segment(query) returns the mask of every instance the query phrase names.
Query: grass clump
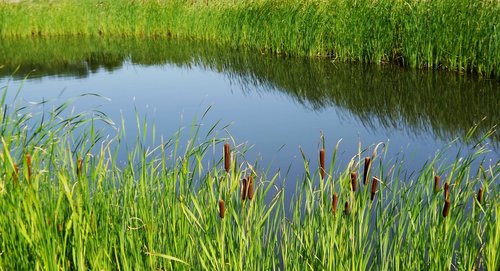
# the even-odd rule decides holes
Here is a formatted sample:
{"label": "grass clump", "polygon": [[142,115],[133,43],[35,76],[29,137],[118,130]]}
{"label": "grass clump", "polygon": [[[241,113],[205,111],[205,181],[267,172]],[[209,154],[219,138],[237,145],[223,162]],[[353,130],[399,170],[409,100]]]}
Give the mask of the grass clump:
{"label": "grass clump", "polygon": [[391,0],[374,1],[366,0],[352,2],[347,0],[325,1],[314,0],[308,1],[291,0],[281,1],[264,0],[246,1],[219,0],[203,1],[126,1],[111,1],[85,0],[81,1],[65,0],[56,2],[34,1],[12,4],[0,3],[0,37],[62,36],[181,37],[209,41],[229,46],[285,54],[313,56],[329,56],[341,61],[355,61],[380,63],[393,62],[412,67],[449,69],[464,72],[473,71],[486,76],[499,77],[500,50],[498,41],[500,34],[497,23],[500,19],[500,5],[498,1],[448,0],[429,1],[413,0],[409,1]]}
{"label": "grass clump", "polygon": [[[480,160],[486,150],[480,141],[476,152],[455,159],[450,165],[441,161],[439,154],[416,174],[408,176],[401,170],[403,161],[392,162],[376,151],[370,156],[370,167],[365,174],[367,179],[375,180],[370,188],[355,177],[364,171],[366,150],[360,150],[346,166],[337,165],[335,146],[330,165],[324,164],[330,154],[323,143],[322,162],[317,170],[312,169],[309,160],[304,156],[304,178],[296,183],[295,198],[288,203],[283,195],[287,186],[280,184],[280,174],[269,177],[244,160],[244,148],[214,134],[215,127],[203,138],[197,125],[193,125],[189,142],[181,142],[178,135],[151,145],[144,144],[148,129],[145,123],[138,123],[142,130],[136,144],[128,149],[125,163],[120,163],[117,156],[118,142],[124,133],[104,140],[95,123],[101,121],[113,123],[102,115],[92,113],[67,114],[68,102],[47,113],[34,114],[33,108],[4,103],[1,108],[0,203],[0,267],[4,269],[123,269],[212,269],[249,270],[264,269],[370,269],[439,270],[453,268],[498,270],[499,264],[498,249],[500,224],[496,218],[500,209],[498,178],[499,164]],[[450,184],[448,199],[435,192],[435,177],[437,173]],[[483,190],[480,201],[477,196],[478,186]],[[345,203],[345,209],[337,208],[338,202]],[[476,172],[473,165],[479,161],[480,165]]]}

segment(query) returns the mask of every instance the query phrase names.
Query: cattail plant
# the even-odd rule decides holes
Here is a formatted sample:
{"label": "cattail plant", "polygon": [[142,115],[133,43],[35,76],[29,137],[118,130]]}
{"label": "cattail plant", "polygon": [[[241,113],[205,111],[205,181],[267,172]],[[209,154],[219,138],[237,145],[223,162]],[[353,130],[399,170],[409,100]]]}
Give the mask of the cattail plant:
{"label": "cattail plant", "polygon": [[346,201],[345,204],[345,208],[344,212],[346,215],[350,214],[350,209],[348,201]]}
{"label": "cattail plant", "polygon": [[477,201],[478,199],[479,204],[482,204],[483,194],[483,187],[481,187],[478,192],[477,197]]}
{"label": "cattail plant", "polygon": [[231,154],[230,145],[229,143],[225,143],[224,146],[224,161],[225,171],[228,172],[229,172],[231,165]]}
{"label": "cattail plant", "polygon": [[320,151],[320,158],[319,156],[320,162],[320,176],[323,181],[326,173],[325,168],[325,150],[322,148]]}
{"label": "cattail plant", "polygon": [[250,201],[251,199],[252,201],[254,192],[253,189],[253,178],[251,174],[249,177],[248,175],[247,188],[247,196]]}
{"label": "cattail plant", "polygon": [[77,165],[76,172],[78,177],[80,177],[83,171],[83,159],[81,158],[80,157],[77,161]]}
{"label": "cattail plant", "polygon": [[438,175],[437,174],[434,178],[434,191],[436,194],[439,190],[440,182],[440,176]]}
{"label": "cattail plant", "polygon": [[32,171],[31,166],[31,157],[28,153],[25,157],[26,164],[27,170],[27,179],[29,183],[31,180]]}
{"label": "cattail plant", "polygon": [[245,177],[242,181],[241,194],[241,200],[244,201],[245,201],[248,191],[248,182],[246,178]]}
{"label": "cattail plant", "polygon": [[447,199],[445,201],[444,209],[443,207],[443,212],[442,214],[445,219],[448,216],[450,207],[450,201],[451,200]]}
{"label": "cattail plant", "polygon": [[219,215],[222,220],[224,218],[225,210],[224,202],[221,198],[218,202],[219,206]]}
{"label": "cattail plant", "polygon": [[17,183],[18,181],[19,173],[19,169],[17,164],[14,164],[14,168],[13,179],[14,183]]}
{"label": "cattail plant", "polygon": [[350,175],[351,179],[351,187],[353,192],[356,192],[357,180],[357,174],[354,172],[353,171]]}
{"label": "cattail plant", "polygon": [[338,201],[338,195],[337,193],[333,193],[332,200],[332,211],[334,215],[336,212]]}
{"label": "cattail plant", "polygon": [[366,185],[367,185],[367,181],[369,169],[371,163],[371,159],[370,157],[366,157],[365,160],[364,174],[363,179],[363,184]]}
{"label": "cattail plant", "polygon": [[448,200],[449,198],[450,190],[450,186],[448,182],[446,182],[444,186],[444,192],[445,200]]}
{"label": "cattail plant", "polygon": [[374,176],[372,181],[371,194],[371,200],[373,201],[374,198],[376,193],[378,184],[380,180],[379,181],[378,177]]}

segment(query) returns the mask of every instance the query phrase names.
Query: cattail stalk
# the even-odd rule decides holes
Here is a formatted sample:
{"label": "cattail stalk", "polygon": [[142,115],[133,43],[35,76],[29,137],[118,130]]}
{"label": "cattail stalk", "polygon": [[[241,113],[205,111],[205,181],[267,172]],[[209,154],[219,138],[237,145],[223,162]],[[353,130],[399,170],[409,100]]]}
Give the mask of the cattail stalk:
{"label": "cattail stalk", "polygon": [[78,177],[80,177],[83,171],[83,159],[81,158],[79,158],[77,162],[77,166],[76,171]]}
{"label": "cattail stalk", "polygon": [[478,192],[477,197],[477,201],[478,199],[479,204],[482,204],[483,195],[484,189],[483,191],[483,187],[481,187]]}
{"label": "cattail stalk", "polygon": [[434,191],[436,194],[439,190],[440,184],[440,176],[438,175],[437,174],[434,178]]}
{"label": "cattail stalk", "polygon": [[231,165],[231,152],[230,145],[229,143],[225,143],[224,146],[224,159],[225,171],[228,172],[229,172]]}
{"label": "cattail stalk", "polygon": [[31,157],[28,153],[25,157],[26,164],[27,168],[27,178],[29,183],[31,180],[32,171],[31,167],[32,161],[31,162]]}
{"label": "cattail stalk", "polygon": [[224,202],[221,198],[218,203],[219,205],[219,215],[222,220],[224,218],[225,210]]}
{"label": "cattail stalk", "polygon": [[445,203],[442,215],[443,215],[444,219],[445,218],[448,216],[450,207],[450,200],[446,199],[445,202]]}
{"label": "cattail stalk", "polygon": [[449,200],[450,190],[450,186],[448,182],[446,182],[444,186],[444,192],[445,200]]}
{"label": "cattail stalk", "polygon": [[247,196],[249,200],[252,200],[253,198],[254,193],[253,188],[253,178],[251,174],[249,177],[248,175],[247,190]]}
{"label": "cattail stalk", "polygon": [[377,191],[378,182],[381,180],[377,179],[379,178],[375,176],[374,178],[373,176],[371,191],[371,200],[373,201],[374,198]]}
{"label": "cattail stalk", "polygon": [[348,201],[346,201],[345,204],[345,208],[344,212],[346,215],[350,214],[350,209]]}
{"label": "cattail stalk", "polygon": [[334,215],[336,212],[338,201],[338,195],[337,193],[333,193],[332,200],[332,211]]}
{"label": "cattail stalk", "polygon": [[14,168],[13,179],[14,183],[17,183],[18,181],[19,173],[19,169],[17,164],[14,164]]}
{"label": "cattail stalk", "polygon": [[325,151],[326,150],[322,149],[320,151],[320,175],[322,180],[324,180],[326,172],[325,169]]}
{"label": "cattail stalk", "polygon": [[245,201],[248,191],[248,183],[247,179],[244,178],[242,181],[241,194],[241,200],[244,201]]}
{"label": "cattail stalk", "polygon": [[357,182],[357,174],[354,172],[353,171],[350,175],[351,179],[351,187],[353,192],[356,192]]}
{"label": "cattail stalk", "polygon": [[371,163],[371,159],[370,157],[366,157],[365,160],[364,174],[363,179],[364,177],[363,182],[364,183],[362,184],[367,185],[367,183],[369,168]]}

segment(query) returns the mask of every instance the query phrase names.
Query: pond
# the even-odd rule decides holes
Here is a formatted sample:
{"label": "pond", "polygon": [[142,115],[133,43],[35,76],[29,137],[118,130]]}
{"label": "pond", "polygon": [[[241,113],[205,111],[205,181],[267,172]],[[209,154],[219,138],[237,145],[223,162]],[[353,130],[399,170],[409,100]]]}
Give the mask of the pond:
{"label": "pond", "polygon": [[[78,98],[73,105],[76,111],[96,109],[102,111],[119,125],[124,120],[126,131],[126,141],[133,145],[137,136],[137,117],[142,121],[145,117],[150,128],[155,123],[156,142],[149,141],[145,144],[158,144],[160,135],[169,139],[180,127],[185,127],[187,135],[193,122],[201,124],[201,136],[218,122],[217,135],[221,137],[231,136],[237,144],[244,143],[251,147],[244,156],[251,163],[257,162],[272,174],[279,171],[293,183],[302,176],[304,170],[300,147],[310,160],[311,168],[316,168],[323,133],[329,160],[339,140],[339,168],[345,167],[350,158],[357,154],[359,149],[369,156],[377,143],[382,142],[387,146],[387,159],[398,157],[407,161],[405,168],[410,174],[415,172],[439,150],[446,149],[452,160],[458,152],[468,152],[476,141],[463,142],[472,126],[477,125],[476,140],[500,122],[500,85],[498,81],[450,72],[423,71],[385,65],[368,65],[360,63],[338,63],[332,59],[278,56],[211,45],[197,41],[129,39],[46,39],[0,40],[0,87],[8,86],[8,99],[14,99],[15,90],[21,89],[18,98],[22,103],[52,100],[56,104],[85,93],[95,93],[110,99],[88,96]],[[484,159],[497,162],[499,158],[499,135],[497,131],[485,141],[491,151]],[[222,155],[222,149],[214,152]],[[120,159],[127,160],[123,153]]]}

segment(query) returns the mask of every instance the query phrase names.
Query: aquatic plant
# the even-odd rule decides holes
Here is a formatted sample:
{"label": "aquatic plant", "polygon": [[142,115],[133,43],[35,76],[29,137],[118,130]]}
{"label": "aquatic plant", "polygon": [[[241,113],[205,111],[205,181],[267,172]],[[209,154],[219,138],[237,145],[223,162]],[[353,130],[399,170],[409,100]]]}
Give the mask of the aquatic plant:
{"label": "aquatic plant", "polygon": [[[297,189],[292,200],[285,199],[284,190],[289,188],[279,174],[268,176],[257,168],[250,169],[245,159],[236,159],[246,154],[235,144],[230,175],[226,170],[227,139],[208,134],[206,138],[199,138],[199,125],[193,125],[189,143],[183,144],[177,136],[146,146],[139,137],[137,144],[127,150],[127,159],[123,164],[117,160],[118,140],[123,133],[104,139],[95,122],[116,124],[97,112],[71,113],[69,101],[47,113],[39,112],[29,106],[3,102],[1,107],[0,136],[1,140],[0,161],[0,268],[5,269],[144,269],[327,269],[431,269],[435,270],[484,268],[498,270],[499,223],[497,218],[500,207],[498,186],[499,164],[482,161],[482,155],[489,150],[479,142],[473,152],[444,163],[438,154],[413,176],[401,171],[403,161],[393,164],[381,153],[371,156],[372,186],[354,192],[352,178],[365,169],[364,157],[369,148],[361,149],[347,164],[335,163],[335,153],[331,166],[323,168],[330,174],[322,179],[320,167],[314,172],[308,172],[308,159],[304,158],[304,178],[297,180]],[[452,182],[453,192],[443,199],[435,196],[434,184],[436,173]],[[143,138],[152,127],[144,123],[138,123]],[[338,201],[345,203],[343,212],[338,212]],[[247,190],[246,199],[242,201],[242,187]],[[476,191],[480,185],[482,193],[480,198]],[[472,204],[475,197],[480,204]],[[377,201],[371,201],[376,193]]]}
{"label": "aquatic plant", "polygon": [[18,3],[0,2],[0,36],[7,38],[42,36],[148,37],[163,38],[185,38],[210,41],[228,46],[281,54],[331,57],[336,61],[351,61],[381,63],[392,62],[407,66],[431,69],[443,69],[464,72],[472,71],[487,76],[499,77],[499,30],[497,26],[500,15],[500,5],[498,1],[444,0],[429,1],[413,0],[408,1],[390,0],[377,1],[363,0],[354,2],[346,0],[328,1],[313,0],[309,1],[290,0],[282,1],[265,0],[249,1],[215,0],[207,1],[158,0],[154,1],[128,1],[125,5],[122,1],[74,0],[65,0],[56,2],[36,1],[25,1]]}

